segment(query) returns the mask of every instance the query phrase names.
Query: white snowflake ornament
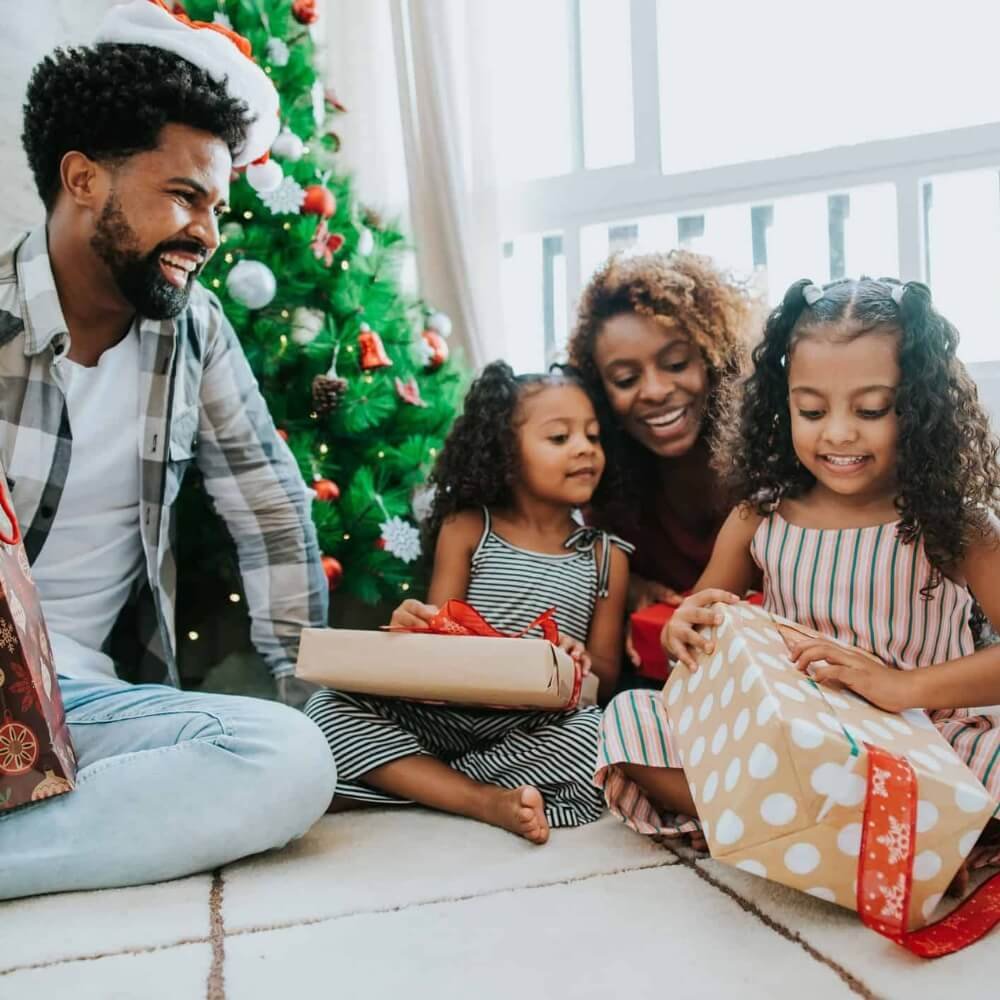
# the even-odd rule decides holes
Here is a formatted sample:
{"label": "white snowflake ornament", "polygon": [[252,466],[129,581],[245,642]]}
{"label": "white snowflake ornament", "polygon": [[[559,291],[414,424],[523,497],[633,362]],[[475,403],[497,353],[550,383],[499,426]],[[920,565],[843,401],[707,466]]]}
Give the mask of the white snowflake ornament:
{"label": "white snowflake ornament", "polygon": [[273,65],[280,68],[286,66],[289,60],[290,52],[288,45],[282,39],[275,37],[270,37],[266,45],[266,52],[267,60]]}
{"label": "white snowflake ornament", "polygon": [[398,516],[394,516],[380,525],[381,537],[386,551],[402,561],[409,563],[416,560],[421,555],[420,537],[418,529],[413,525]]}
{"label": "white snowflake ornament", "polygon": [[299,214],[306,195],[305,190],[294,178],[286,175],[278,186],[273,190],[258,193],[258,197],[273,214]]}
{"label": "white snowflake ornament", "polygon": [[414,517],[418,523],[424,523],[430,515],[436,491],[435,487],[431,486],[423,486],[417,488],[414,492],[411,499],[411,509]]}

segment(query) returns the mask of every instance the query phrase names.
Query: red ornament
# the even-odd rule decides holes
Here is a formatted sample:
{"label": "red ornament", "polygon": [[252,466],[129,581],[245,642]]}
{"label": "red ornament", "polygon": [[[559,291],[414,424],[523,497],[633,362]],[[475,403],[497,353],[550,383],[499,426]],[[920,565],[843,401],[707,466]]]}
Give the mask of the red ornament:
{"label": "red ornament", "polygon": [[421,335],[425,347],[424,351],[427,365],[432,371],[438,369],[449,357],[449,348],[446,340],[435,330],[425,329]]}
{"label": "red ornament", "polygon": [[283,441],[288,442],[289,436],[286,430],[282,428],[277,428],[276,431],[278,435]]}
{"label": "red ornament", "polygon": [[411,405],[419,407],[427,407],[428,404],[422,399],[418,383],[414,377],[412,375],[405,383],[398,377],[395,378],[395,387],[398,395],[405,402]]}
{"label": "red ornament", "polygon": [[322,260],[327,267],[331,266],[334,256],[344,244],[344,237],[339,233],[330,234],[325,217],[318,224],[311,245],[314,255],[318,260]]}
{"label": "red ornament", "polygon": [[302,206],[301,211],[306,214],[321,215],[324,219],[333,216],[336,210],[336,199],[333,193],[323,185],[315,184],[307,187],[305,191],[305,196]]}
{"label": "red ornament", "polygon": [[313,482],[313,488],[319,500],[333,502],[339,500],[341,492],[336,483],[327,479],[319,478]]}
{"label": "red ornament", "polygon": [[305,25],[310,25],[316,22],[320,16],[316,8],[316,0],[295,0],[292,6],[292,11],[293,15],[298,22]]}
{"label": "red ornament", "polygon": [[386,549],[386,543],[384,539],[380,537],[374,541],[374,548],[377,550],[382,551]]}
{"label": "red ornament", "polygon": [[358,341],[361,354],[360,365],[363,370],[370,370],[390,366],[394,364],[387,354],[381,338],[377,332],[371,330],[367,324],[362,324]]}
{"label": "red ornament", "polygon": [[329,590],[335,590],[339,585],[343,576],[343,568],[341,563],[334,557],[327,555],[323,555],[321,559],[323,569],[327,579]]}

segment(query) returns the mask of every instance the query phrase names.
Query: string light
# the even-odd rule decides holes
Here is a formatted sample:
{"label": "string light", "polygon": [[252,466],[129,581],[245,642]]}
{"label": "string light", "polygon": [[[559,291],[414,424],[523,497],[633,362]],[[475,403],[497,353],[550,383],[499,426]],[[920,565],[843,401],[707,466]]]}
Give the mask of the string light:
{"label": "string light", "polygon": [[291,223],[287,222],[285,222],[282,227],[284,231],[289,231],[291,228]]}
{"label": "string light", "polygon": [[225,234],[221,234],[220,237],[220,243],[224,244],[225,243],[226,243],[228,238]]}
{"label": "string light", "polygon": [[312,411],[309,415],[311,420],[317,420],[318,418],[318,414],[316,411]]}
{"label": "string light", "polygon": [[349,533],[344,533],[343,536],[343,540],[345,541],[349,541],[351,537]]}
{"label": "string light", "polygon": [[235,604],[240,602],[240,595],[234,592],[229,595],[230,602]]}
{"label": "string light", "polygon": [[226,263],[232,263],[234,260],[234,255],[231,253],[227,253],[223,256]]}
{"label": "string light", "polygon": [[199,638],[199,634],[196,630],[192,630],[188,632],[188,639],[192,641],[197,641]]}
{"label": "string light", "polygon": [[400,589],[405,592],[409,590],[409,585],[410,584],[405,582],[401,584],[401,588]]}
{"label": "string light", "polygon": [[377,453],[377,457],[380,459],[384,459],[385,455],[385,451],[381,450]]}
{"label": "string light", "polygon": [[348,345],[347,344],[346,349],[348,353],[354,353],[354,349],[353,345]]}
{"label": "string light", "polygon": [[280,314],[282,319],[288,319],[290,315],[289,311],[286,309],[282,309]]}
{"label": "string light", "polygon": [[288,346],[288,339],[286,335],[282,334],[279,339],[280,344],[283,349]]}
{"label": "string light", "polygon": [[212,280],[212,287],[217,288],[221,287],[221,283],[220,279],[216,278]]}
{"label": "string light", "polygon": [[364,378],[365,383],[369,384],[373,382],[373,377],[369,375],[365,375]]}
{"label": "string light", "polygon": [[434,458],[437,454],[437,449],[433,447],[432,446],[429,450],[429,455]]}
{"label": "string light", "polygon": [[319,447],[320,454],[325,455],[328,453],[328,446],[326,443],[322,443]]}
{"label": "string light", "polygon": [[246,210],[243,214],[244,219],[249,220],[253,218],[253,214],[252,211]]}
{"label": "string light", "polygon": [[268,76],[272,74],[272,68],[269,66],[265,66],[265,72]]}
{"label": "string light", "polygon": [[345,271],[347,271],[348,270],[350,266],[349,261],[345,260],[344,259],[341,263],[341,269]]}

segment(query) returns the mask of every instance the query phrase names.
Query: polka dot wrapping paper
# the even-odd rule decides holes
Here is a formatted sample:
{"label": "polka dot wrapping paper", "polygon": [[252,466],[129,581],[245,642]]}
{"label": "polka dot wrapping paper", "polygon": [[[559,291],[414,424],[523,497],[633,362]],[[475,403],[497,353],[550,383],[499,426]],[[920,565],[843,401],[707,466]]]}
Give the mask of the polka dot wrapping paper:
{"label": "polka dot wrapping paper", "polygon": [[713,858],[857,911],[858,875],[870,769],[875,781],[881,781],[879,767],[870,768],[869,746],[908,760],[916,779],[916,821],[906,825],[887,813],[870,845],[895,864],[912,853],[912,882],[906,914],[893,872],[875,873],[866,907],[877,917],[895,918],[903,931],[924,927],[997,805],[923,712],[886,713],[849,692],[822,687],[794,669],[779,628],[813,636],[809,630],[756,607],[743,604],[714,606],[724,617],[715,630],[715,652],[699,656],[699,670],[675,669],[663,692],[672,737],[679,751]]}

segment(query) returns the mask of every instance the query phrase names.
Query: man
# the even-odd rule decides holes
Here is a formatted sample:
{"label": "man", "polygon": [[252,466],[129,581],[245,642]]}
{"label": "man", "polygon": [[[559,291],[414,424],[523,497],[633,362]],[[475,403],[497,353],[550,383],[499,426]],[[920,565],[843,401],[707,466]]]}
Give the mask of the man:
{"label": "man", "polygon": [[0,255],[0,454],[49,626],[62,695],[80,766],[76,791],[0,816],[0,899],[53,891],[128,885],[182,876],[286,843],[305,832],[330,803],[337,777],[325,739],[309,720],[285,705],[253,700],[176,691],[172,509],[186,465],[194,458],[237,546],[255,644],[282,685],[290,676],[300,628],[325,624],[327,594],[305,488],[288,448],[278,436],[232,329],[215,298],[196,282],[199,272],[219,244],[218,217],[224,212],[231,170],[264,154],[277,131],[277,97],[266,75],[223,33],[174,19],[159,0],[135,0],[110,12],[95,48],[55,52],[34,69],[25,104],[23,142],[47,215],[46,222]]}

